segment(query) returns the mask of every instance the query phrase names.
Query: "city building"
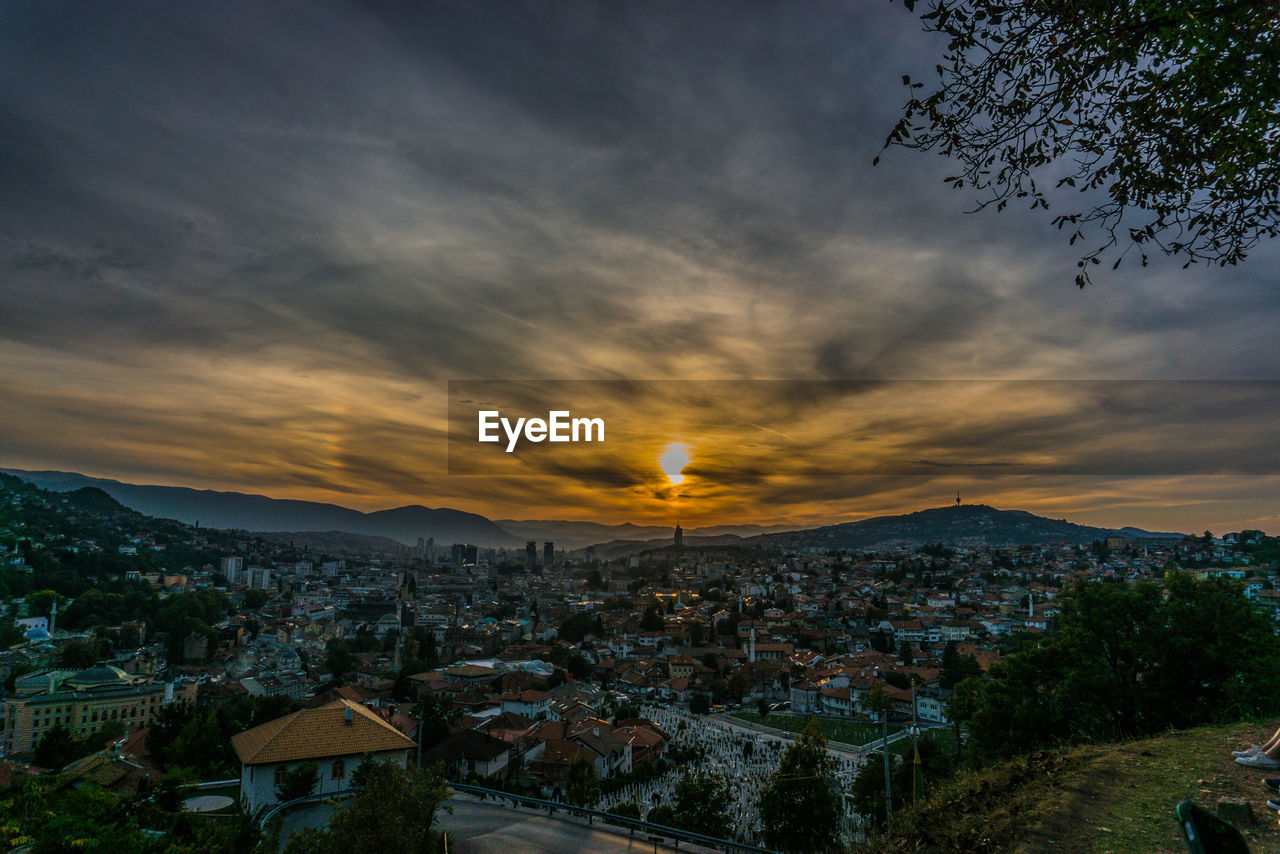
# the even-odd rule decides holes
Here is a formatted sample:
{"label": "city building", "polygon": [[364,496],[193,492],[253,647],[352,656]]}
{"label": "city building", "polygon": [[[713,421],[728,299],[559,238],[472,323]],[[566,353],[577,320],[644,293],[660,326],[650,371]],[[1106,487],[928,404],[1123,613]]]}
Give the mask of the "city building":
{"label": "city building", "polygon": [[42,682],[44,686],[30,693],[9,698],[5,702],[3,749],[6,754],[29,752],[50,729],[61,724],[78,740],[90,737],[110,721],[119,721],[128,732],[151,725],[160,709],[168,702],[195,699],[196,682],[182,682],[179,687],[142,676],[133,676],[114,666],[100,664],[78,672],[54,671],[27,675],[21,685],[28,690]]}
{"label": "city building", "polygon": [[338,699],[319,708],[302,710],[234,735],[232,745],[241,763],[240,798],[251,814],[279,802],[276,789],[288,771],[312,762],[320,773],[314,794],[337,792],[351,788],[351,776],[366,755],[375,761],[388,761],[404,768],[415,742],[363,705],[344,699]]}

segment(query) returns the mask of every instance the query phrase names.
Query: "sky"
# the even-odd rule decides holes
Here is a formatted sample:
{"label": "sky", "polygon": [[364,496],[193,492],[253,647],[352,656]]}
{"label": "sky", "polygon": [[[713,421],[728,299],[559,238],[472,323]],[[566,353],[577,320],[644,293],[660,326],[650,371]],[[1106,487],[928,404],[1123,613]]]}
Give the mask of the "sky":
{"label": "sky", "polygon": [[[942,47],[900,4],[699,2],[341,4],[310,2],[192,4],[13,2],[0,5],[0,466],[326,501],[368,510],[419,502],[505,517],[696,524],[841,521],[968,500],[1095,524],[1181,531],[1280,530],[1280,479],[1270,381],[1280,379],[1280,248],[1263,244],[1237,269],[1123,266],[1082,291],[1073,285],[1075,255],[1045,214],[969,212],[978,198],[942,184],[950,164],[933,154],[881,147],[906,98],[901,75],[927,80]],[[547,447],[464,474],[465,420],[450,422],[450,389],[497,381],[524,416],[568,406],[585,415],[608,412],[613,427],[602,446]],[[674,485],[658,461],[673,442],[686,446],[690,462]]]}

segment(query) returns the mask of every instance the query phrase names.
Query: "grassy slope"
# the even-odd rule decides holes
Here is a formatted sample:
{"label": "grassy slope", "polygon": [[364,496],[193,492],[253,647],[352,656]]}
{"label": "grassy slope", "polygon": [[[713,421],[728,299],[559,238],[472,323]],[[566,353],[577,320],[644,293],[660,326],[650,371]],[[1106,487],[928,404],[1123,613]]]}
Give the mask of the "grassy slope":
{"label": "grassy slope", "polygon": [[1274,721],[1195,729],[1122,744],[1079,747],[1025,757],[966,776],[932,798],[913,815],[901,816],[902,835],[891,844],[873,843],[867,851],[981,851],[1038,854],[1042,852],[1083,852],[1087,854],[1145,854],[1186,852],[1172,815],[1175,805],[1187,797],[1213,810],[1221,797],[1244,797],[1251,803],[1257,820],[1244,830],[1254,853],[1280,852],[1280,830],[1275,813],[1264,805],[1268,796],[1275,795],[1261,783],[1267,773],[1241,767],[1232,761],[1229,750],[1265,740],[1274,731]]}

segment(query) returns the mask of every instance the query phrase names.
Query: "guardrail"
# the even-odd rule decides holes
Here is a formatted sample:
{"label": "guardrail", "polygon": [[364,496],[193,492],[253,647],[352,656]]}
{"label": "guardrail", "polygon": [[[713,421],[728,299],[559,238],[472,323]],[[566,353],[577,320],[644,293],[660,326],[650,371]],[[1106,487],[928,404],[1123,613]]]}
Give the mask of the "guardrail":
{"label": "guardrail", "polygon": [[[587,818],[589,825],[596,820],[623,827],[634,833],[640,831],[674,841],[676,847],[683,842],[745,854],[779,854],[773,850],[752,844],[735,841],[561,802],[527,796],[472,785],[450,782],[451,789],[490,799],[510,801],[513,806],[524,806],[539,810],[546,810],[549,816],[559,812],[568,815]],[[274,805],[257,819],[259,827],[263,827],[283,811],[301,805],[345,798],[354,795],[354,789],[349,788],[323,793],[315,793]]]}
{"label": "guardrail", "polygon": [[640,831],[676,841],[676,847],[682,841],[732,852],[744,852],[748,854],[778,854],[771,849],[645,821],[560,802],[526,796],[466,784],[450,783],[452,789],[493,799],[510,801],[513,806],[525,806],[540,810],[545,809],[551,816],[557,812],[587,818],[590,825],[596,819],[634,831]]}
{"label": "guardrail", "polygon": [[292,807],[308,803],[315,803],[349,797],[353,795],[355,790],[350,788],[327,792],[316,793],[276,804],[257,819],[259,827],[265,827],[270,820],[283,811]]}
{"label": "guardrail", "polygon": [[204,790],[222,788],[232,786],[239,786],[241,781],[238,777],[226,780],[210,781],[183,784],[180,788],[185,789],[189,789]]}

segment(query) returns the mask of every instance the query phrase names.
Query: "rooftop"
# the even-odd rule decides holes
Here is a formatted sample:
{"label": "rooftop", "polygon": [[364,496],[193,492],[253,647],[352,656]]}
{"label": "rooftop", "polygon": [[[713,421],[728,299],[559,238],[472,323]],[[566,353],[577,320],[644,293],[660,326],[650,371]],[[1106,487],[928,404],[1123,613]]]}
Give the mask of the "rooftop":
{"label": "rooftop", "polygon": [[232,745],[242,764],[253,765],[411,749],[415,747],[415,742],[362,705],[342,698],[316,709],[305,709],[277,719],[233,736]]}

